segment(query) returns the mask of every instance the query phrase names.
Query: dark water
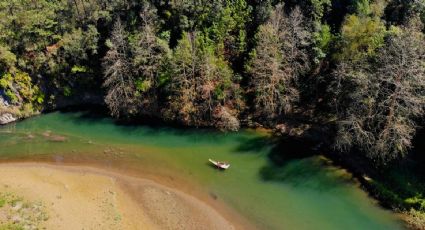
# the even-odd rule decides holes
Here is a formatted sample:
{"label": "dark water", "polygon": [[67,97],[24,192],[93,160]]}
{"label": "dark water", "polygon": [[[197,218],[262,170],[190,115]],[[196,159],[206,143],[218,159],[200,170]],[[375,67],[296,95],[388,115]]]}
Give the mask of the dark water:
{"label": "dark water", "polygon": [[[236,133],[225,134],[206,130],[182,130],[164,127],[130,126],[115,125],[110,119],[99,116],[92,116],[85,113],[62,113],[56,112],[0,128],[0,161],[12,161],[45,160],[60,163],[65,162],[94,163],[117,169],[141,171],[170,178],[179,177],[191,182],[193,186],[223,201],[256,225],[263,229],[380,229],[402,229],[401,224],[391,213],[380,208],[354,183],[345,171],[329,165],[320,156],[287,161],[283,166],[274,166],[268,158],[272,147],[266,135],[247,130]],[[229,161],[232,167],[224,172],[216,170],[208,164],[208,158]],[[285,149],[280,149],[280,154],[285,155]]]}

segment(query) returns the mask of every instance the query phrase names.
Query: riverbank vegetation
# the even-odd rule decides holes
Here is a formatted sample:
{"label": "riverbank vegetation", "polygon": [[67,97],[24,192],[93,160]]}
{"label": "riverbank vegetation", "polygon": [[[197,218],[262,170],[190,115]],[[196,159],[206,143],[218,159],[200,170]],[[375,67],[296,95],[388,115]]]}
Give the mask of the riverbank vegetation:
{"label": "riverbank vegetation", "polygon": [[[413,144],[416,131],[423,125],[425,102],[425,2],[421,0],[341,0],[263,1],[250,0],[186,1],[148,1],[122,0],[106,1],[58,0],[48,1],[13,0],[0,2],[0,115],[7,113],[22,117],[38,112],[74,104],[104,104],[109,108],[111,115],[119,119],[132,120],[148,117],[189,126],[214,127],[223,130],[237,130],[242,126],[263,126],[277,129],[286,134],[294,133],[298,124],[309,124],[305,127],[326,127],[327,133],[324,146],[330,146],[350,162],[358,155],[364,156],[365,162],[374,170],[363,170],[381,179],[371,184],[373,193],[395,205],[400,210],[425,212],[423,172],[416,171],[424,157],[413,158],[413,152],[419,152],[418,146]],[[411,175],[391,170],[413,160],[417,163],[405,165]],[[379,176],[389,172],[406,175],[386,180]],[[415,178],[410,185],[403,184]]]}

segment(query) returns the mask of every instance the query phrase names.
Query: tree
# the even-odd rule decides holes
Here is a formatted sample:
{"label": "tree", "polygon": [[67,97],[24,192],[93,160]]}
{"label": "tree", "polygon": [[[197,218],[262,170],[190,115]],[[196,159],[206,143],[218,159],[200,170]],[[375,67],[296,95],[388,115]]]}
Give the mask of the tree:
{"label": "tree", "polygon": [[386,28],[383,21],[381,19],[383,12],[383,1],[379,0],[370,5],[368,0],[359,0],[356,5],[356,14],[351,14],[346,17],[342,26],[339,45],[339,50],[341,51],[335,54],[336,59],[340,61],[360,61],[363,59],[374,55],[376,50],[384,44],[384,38],[386,34]]}
{"label": "tree", "polygon": [[259,27],[259,32],[257,36],[259,40],[256,48],[252,55],[252,59],[248,68],[252,76],[252,87],[255,93],[254,106],[257,116],[266,119],[273,119],[283,111],[285,106],[288,106],[286,110],[288,111],[291,99],[295,99],[294,95],[285,94],[284,85],[287,85],[289,79],[284,77],[284,71],[282,68],[282,54],[280,50],[281,46],[277,30],[272,25],[268,24]]}
{"label": "tree", "polygon": [[257,46],[251,55],[251,59],[247,67],[251,76],[251,86],[255,95],[254,102],[255,113],[257,117],[266,121],[273,121],[284,113],[290,112],[298,99],[299,91],[296,84],[297,78],[309,69],[309,60],[307,47],[310,45],[310,39],[309,34],[305,24],[304,18],[299,8],[295,8],[289,15],[284,14],[283,5],[277,5],[265,26],[260,26],[257,36]]}
{"label": "tree", "polygon": [[126,32],[119,18],[115,23],[111,35],[110,40],[108,45],[110,48],[103,60],[104,74],[105,80],[103,85],[107,90],[107,94],[105,98],[105,101],[109,108],[113,116],[119,117],[123,115],[127,116],[135,113],[136,98],[135,95],[136,90],[133,75],[133,70],[128,42]]}
{"label": "tree", "polygon": [[157,29],[156,24],[156,11],[147,4],[143,9],[140,15],[143,23],[140,34],[138,34],[138,43],[135,50],[134,65],[137,72],[136,86],[137,94],[139,94],[141,110],[138,110],[143,114],[154,115],[158,110],[158,90],[162,84],[164,71],[162,69],[168,60],[170,52],[167,42],[161,39],[156,36]]}
{"label": "tree", "polygon": [[332,35],[330,30],[330,26],[325,23],[322,23],[322,20],[325,14],[330,11],[330,6],[332,5],[331,0],[310,0],[312,11],[311,9],[313,30],[312,32],[314,57],[313,57],[315,64],[319,64],[319,62],[327,56],[328,50],[332,39]]}
{"label": "tree", "polygon": [[4,46],[0,45],[0,74],[2,74],[9,71],[10,69],[15,67],[15,64],[17,60],[15,55],[11,52],[10,52],[9,48]]}
{"label": "tree", "polygon": [[65,58],[69,61],[72,61],[77,64],[79,60],[87,61],[88,54],[96,54],[98,48],[97,46],[99,38],[99,34],[96,28],[92,25],[88,25],[85,31],[80,28],[72,30],[70,33],[66,33],[60,41],[58,45],[63,48]]}
{"label": "tree", "polygon": [[[183,38],[179,42],[175,50],[171,61],[172,75],[168,87],[169,96],[168,107],[165,112],[165,116],[169,119],[176,120],[188,125],[203,126],[208,126],[214,124],[222,126],[216,119],[223,121],[237,120],[235,111],[232,110],[238,105],[229,98],[235,98],[233,87],[236,87],[232,82],[232,72],[227,63],[222,58],[218,57],[214,54],[215,48],[213,44],[204,34],[197,32],[185,33]],[[226,114],[220,107],[225,107]],[[222,127],[231,127],[223,125]],[[228,117],[224,118],[224,114]],[[231,116],[236,118],[229,118]]]}
{"label": "tree", "polygon": [[170,95],[168,99],[169,103],[165,116],[169,119],[174,120],[178,120],[184,123],[191,123],[193,119],[191,116],[195,111],[195,106],[194,102],[195,96],[195,82],[194,82],[196,75],[196,65],[195,61],[197,61],[193,37],[189,34],[184,34],[183,38],[179,42],[173,53],[173,57],[170,64],[172,70],[172,74],[168,88],[168,92]]}
{"label": "tree", "polygon": [[424,115],[425,101],[425,44],[424,35],[420,31],[418,24],[419,19],[415,19],[409,25],[402,28],[389,36],[385,45],[377,51],[376,60],[356,64],[346,63],[340,65],[337,73],[340,93],[345,94],[339,102],[338,114],[341,119],[336,145],[340,149],[349,149],[354,146],[365,152],[370,157],[382,163],[401,156],[406,153],[411,144],[411,140],[416,126],[415,119]]}

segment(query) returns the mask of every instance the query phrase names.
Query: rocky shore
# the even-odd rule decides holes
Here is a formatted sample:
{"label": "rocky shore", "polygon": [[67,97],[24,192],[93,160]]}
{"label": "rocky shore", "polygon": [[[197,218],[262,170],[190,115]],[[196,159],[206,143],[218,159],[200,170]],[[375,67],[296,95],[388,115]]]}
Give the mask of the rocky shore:
{"label": "rocky shore", "polygon": [[4,125],[15,121],[18,119],[15,116],[10,113],[2,113],[4,114],[0,114],[0,125]]}

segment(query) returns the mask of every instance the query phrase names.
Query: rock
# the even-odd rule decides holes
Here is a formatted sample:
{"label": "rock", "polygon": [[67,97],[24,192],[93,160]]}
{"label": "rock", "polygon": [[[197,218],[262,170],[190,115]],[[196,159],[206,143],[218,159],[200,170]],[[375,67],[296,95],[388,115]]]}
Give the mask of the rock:
{"label": "rock", "polygon": [[4,125],[15,121],[18,119],[16,118],[11,114],[9,113],[5,113],[1,115],[0,116],[0,125]]}
{"label": "rock", "polygon": [[68,139],[64,136],[57,135],[53,135],[48,138],[50,140],[48,141],[57,142],[64,142]]}
{"label": "rock", "polygon": [[45,137],[50,137],[51,133],[51,131],[49,130],[46,131],[41,134]]}
{"label": "rock", "polygon": [[4,105],[2,106],[7,107],[9,106],[9,102],[8,104],[7,100],[4,99],[3,96],[0,95],[0,106]]}
{"label": "rock", "polygon": [[288,128],[286,124],[277,124],[275,127],[274,132],[277,133],[282,134],[286,134],[288,132]]}

